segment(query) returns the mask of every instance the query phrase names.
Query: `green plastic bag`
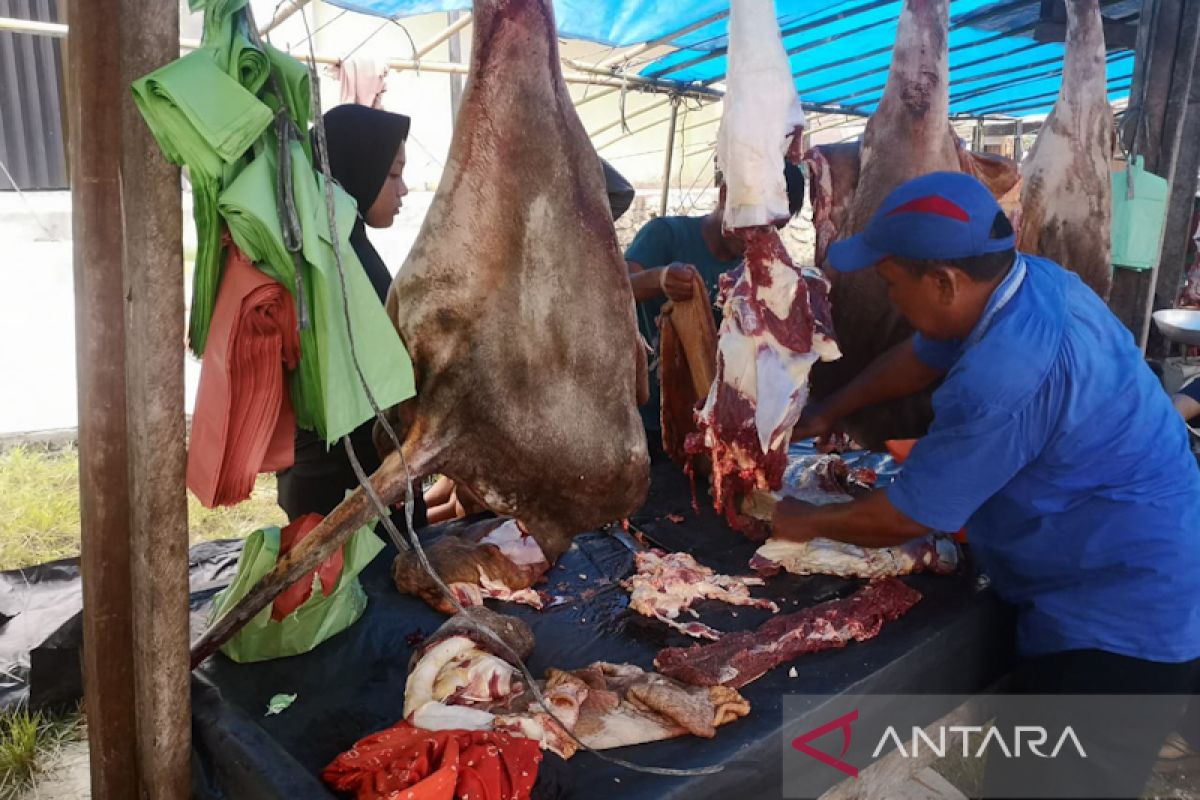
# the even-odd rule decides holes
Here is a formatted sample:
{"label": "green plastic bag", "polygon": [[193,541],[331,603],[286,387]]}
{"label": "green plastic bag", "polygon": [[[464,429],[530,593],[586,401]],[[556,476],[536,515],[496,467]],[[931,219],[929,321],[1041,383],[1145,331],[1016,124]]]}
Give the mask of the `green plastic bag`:
{"label": "green plastic bag", "polygon": [[1154,267],[1159,257],[1167,207],[1168,181],[1145,170],[1141,156],[1135,156],[1124,170],[1112,174],[1112,197],[1113,213],[1111,239],[1113,264],[1136,270],[1148,270]]}
{"label": "green plastic bag", "polygon": [[[272,619],[272,606],[268,605],[220,649],[237,663],[255,662],[305,653],[356,622],[366,608],[367,598],[357,576],[385,546],[367,525],[355,533],[343,547],[344,565],[336,587],[328,596],[323,593],[319,578],[313,573],[313,595],[292,614],[278,623]],[[272,526],[254,532],[247,539],[240,557],[234,582],[215,597],[212,619],[217,619],[240,600],[275,566],[279,553],[281,529]]]}

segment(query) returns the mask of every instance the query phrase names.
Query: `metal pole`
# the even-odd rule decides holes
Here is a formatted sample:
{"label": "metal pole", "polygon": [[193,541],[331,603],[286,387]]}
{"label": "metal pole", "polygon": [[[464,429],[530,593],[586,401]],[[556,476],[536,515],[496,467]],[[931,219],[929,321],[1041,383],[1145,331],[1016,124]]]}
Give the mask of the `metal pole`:
{"label": "metal pole", "polygon": [[662,187],[662,194],[660,200],[659,217],[666,216],[668,205],[669,191],[675,136],[680,99],[675,96],[672,103],[666,149],[664,160],[664,171]]}
{"label": "metal pole", "polygon": [[[430,52],[443,42],[453,37],[457,40],[456,34],[471,24],[473,18],[471,14],[458,11],[448,11],[447,17],[450,24],[416,50],[413,58],[420,58]],[[457,60],[452,54],[451,61]]]}
{"label": "metal pole", "polygon": [[132,81],[179,57],[179,5],[158,0],[118,0],[122,31],[120,72],[104,76],[118,86],[122,124],[120,206],[124,214],[123,242],[126,342],[126,401],[128,411],[131,575],[138,763],[143,796],[157,800],[186,800],[190,794],[191,729],[188,546],[184,396],[184,306],[180,170],[166,162],[126,88]]}
{"label": "metal pole", "polygon": [[292,16],[304,8],[312,0],[293,0],[288,6],[281,10],[275,16],[265,27],[261,29],[260,34],[264,35],[272,31],[281,25]]}
{"label": "metal pole", "polygon": [[1015,123],[1014,160],[1019,163],[1023,158],[1023,118],[1018,118]]}
{"label": "metal pole", "polygon": [[90,752],[92,796],[99,798],[138,798],[137,768],[129,525],[130,521],[129,468],[126,404],[126,353],[122,265],[121,168],[121,118],[128,91],[120,79],[120,49],[119,0],[70,0],[68,15],[76,30],[87,34],[69,37],[68,84],[79,435],[79,473],[81,516],[81,566],[83,597],[83,672]]}
{"label": "metal pole", "polygon": [[[447,30],[452,31],[448,37],[448,58],[451,63],[461,63],[461,43],[458,31],[470,21],[470,15],[459,19],[461,12],[451,11],[446,13],[450,25]],[[451,125],[453,129],[460,104],[463,90],[463,79],[461,75],[451,73],[448,77],[450,84],[451,116]]]}

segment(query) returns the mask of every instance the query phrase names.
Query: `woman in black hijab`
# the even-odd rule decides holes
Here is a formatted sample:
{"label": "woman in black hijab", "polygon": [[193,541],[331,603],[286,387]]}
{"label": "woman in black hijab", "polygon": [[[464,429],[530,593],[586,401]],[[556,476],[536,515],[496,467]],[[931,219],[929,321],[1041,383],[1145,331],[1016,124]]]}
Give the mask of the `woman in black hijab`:
{"label": "woman in black hijab", "polygon": [[[390,228],[408,191],[402,176],[405,160],[405,143],[411,123],[408,117],[358,105],[339,105],[323,116],[331,175],[357,203],[358,216],[350,237],[350,243],[383,304],[393,277],[367,237],[366,228]],[[329,447],[312,431],[297,429],[294,466],[278,473],[278,503],[292,520],[311,512],[327,515],[342,500],[346,492],[358,487],[358,481],[341,442]],[[374,472],[382,463],[371,438],[374,420],[369,420],[349,435],[359,461],[367,474]],[[414,526],[423,526],[427,520],[420,486],[415,486]],[[312,134],[314,155],[318,152],[315,129]]]}

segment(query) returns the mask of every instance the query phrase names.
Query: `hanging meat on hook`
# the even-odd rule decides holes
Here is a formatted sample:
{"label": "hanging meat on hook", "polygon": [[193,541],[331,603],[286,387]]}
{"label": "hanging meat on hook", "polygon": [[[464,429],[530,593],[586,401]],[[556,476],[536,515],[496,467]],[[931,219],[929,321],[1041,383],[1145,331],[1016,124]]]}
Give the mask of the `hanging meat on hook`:
{"label": "hanging meat on hook", "polygon": [[1110,167],[1114,146],[1114,121],[1107,93],[1105,39],[1098,0],[1066,0],[1067,36],[1062,82],[1055,106],[1043,124],[1029,157],[1022,165],[1021,209],[1018,239],[1020,250],[1043,256],[1075,272],[1104,299],[1108,299],[1112,281],[1111,252],[1112,192]]}
{"label": "hanging meat on hook", "polygon": [[[829,243],[861,232],[883,199],[895,188],[913,178],[935,171],[966,171],[978,177],[998,198],[1011,195],[1019,179],[1016,164],[1008,159],[966,151],[949,121],[948,0],[905,0],[898,22],[889,73],[881,101],[868,121],[861,142],[817,147],[807,154],[815,229],[817,264],[824,267]],[[890,302],[884,281],[871,269],[832,277],[833,324],[843,356],[839,361],[815,365],[812,376],[812,395],[819,401],[847,384],[878,356],[913,332]],[[845,420],[847,433],[869,448],[880,449],[887,438],[913,438],[923,434],[933,416],[927,393],[865,409]]]}
{"label": "hanging meat on hook", "polygon": [[721,277],[722,323],[718,340],[716,377],[697,416],[698,431],[687,438],[687,452],[710,460],[714,506],[733,527],[754,538],[766,538],[762,524],[739,513],[738,502],[756,490],[777,490],[781,485],[791,433],[808,397],[808,374],[814,362],[839,358],[829,314],[828,283],[816,269],[802,270],[792,263],[774,225],[789,218],[782,166],[785,154],[799,152],[795,145],[804,119],[780,36],[773,2],[733,0],[731,8],[728,87],[718,140],[718,154],[726,179],[725,229],[735,230],[745,243],[744,264]]}
{"label": "hanging meat on hook", "polygon": [[[636,375],[645,363],[635,324],[633,296],[612,223],[601,164],[576,113],[559,68],[557,36],[550,0],[475,0],[472,63],[444,173],[416,243],[390,291],[387,307],[414,362],[417,398],[389,414],[402,436],[401,453],[390,452],[371,480],[385,504],[400,502],[409,478],[439,472],[465,484],[493,511],[518,518],[551,563],[568,547],[574,535],[628,515],[643,503],[649,481],[647,445],[635,402]],[[311,571],[351,533],[377,514],[361,488],[348,498],[193,647],[193,664],[201,661],[296,578]]]}

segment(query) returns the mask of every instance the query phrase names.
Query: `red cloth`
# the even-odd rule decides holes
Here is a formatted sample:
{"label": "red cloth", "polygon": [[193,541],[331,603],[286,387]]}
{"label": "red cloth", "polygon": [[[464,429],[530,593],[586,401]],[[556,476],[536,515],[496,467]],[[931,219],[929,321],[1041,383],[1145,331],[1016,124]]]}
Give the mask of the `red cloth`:
{"label": "red cloth", "polygon": [[293,465],[295,420],[287,391],[285,367],[294,370],[300,355],[299,335],[292,297],[286,289],[257,269],[236,246],[230,242],[203,362],[192,425],[187,474],[187,485],[206,507],[235,504],[249,497],[259,472],[273,472]]}
{"label": "red cloth", "polygon": [[336,758],[322,773],[323,780],[338,791],[352,793],[359,800],[525,800],[530,797],[542,756],[538,743],[531,740],[493,731],[429,731],[401,722],[395,726],[360,740],[352,749]]}
{"label": "red cloth", "polygon": [[[272,606],[272,620],[281,621],[291,614],[308,600],[312,593],[312,575],[318,576],[321,582],[322,594],[326,596],[330,595],[336,586],[344,566],[343,550],[340,546],[336,551],[319,566],[317,570],[292,584],[277,596]],[[279,557],[282,557],[307,536],[324,518],[321,514],[311,513],[300,517],[281,530]]]}

